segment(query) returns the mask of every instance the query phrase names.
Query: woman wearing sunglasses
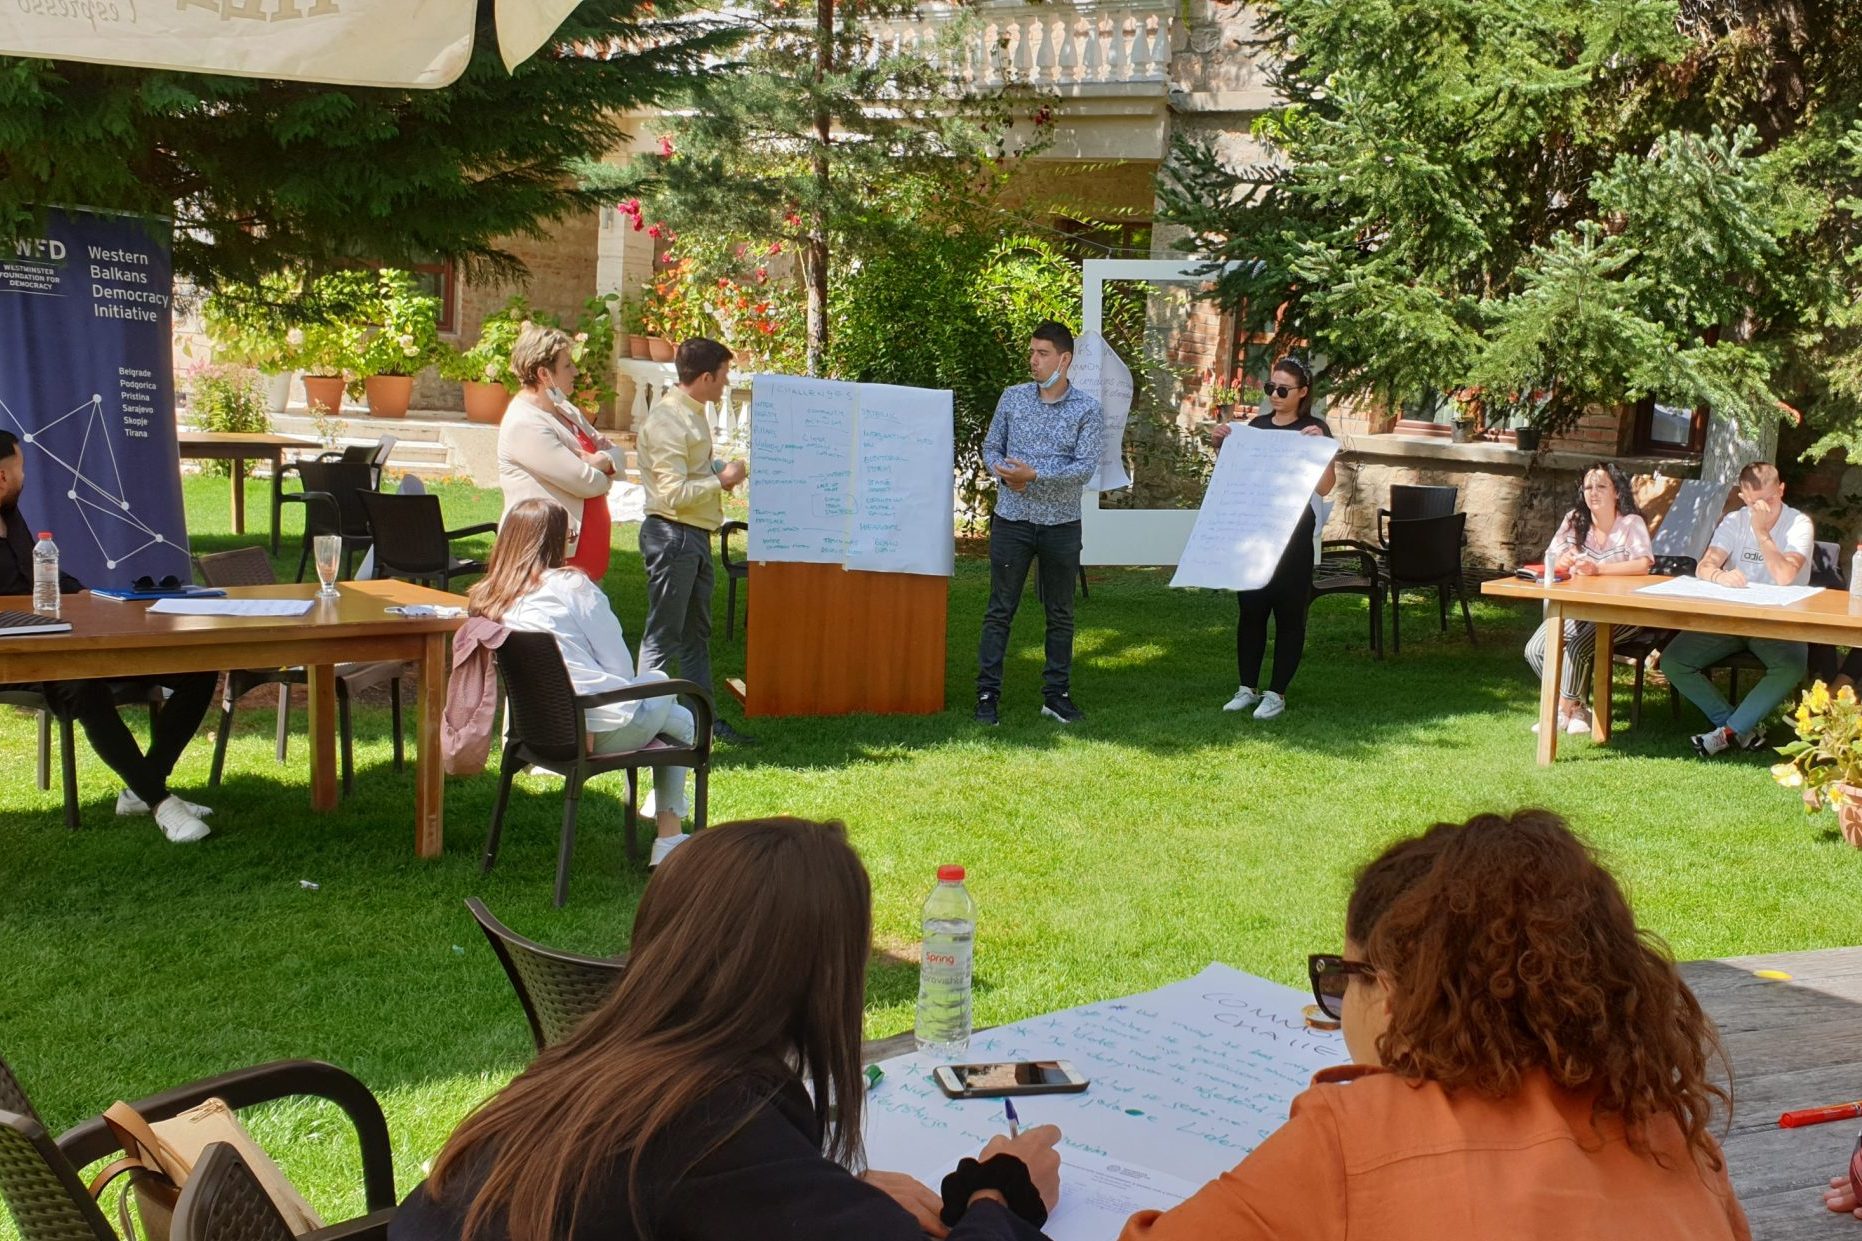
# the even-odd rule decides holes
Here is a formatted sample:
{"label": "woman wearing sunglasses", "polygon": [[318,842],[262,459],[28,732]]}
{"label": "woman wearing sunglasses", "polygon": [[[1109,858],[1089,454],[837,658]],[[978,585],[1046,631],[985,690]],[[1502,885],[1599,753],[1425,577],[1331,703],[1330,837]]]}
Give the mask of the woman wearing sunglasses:
{"label": "woman wearing sunglasses", "polygon": [[[1275,719],[1286,710],[1285,696],[1303,653],[1315,557],[1315,513],[1309,503],[1295,529],[1267,586],[1238,593],[1237,655],[1240,687],[1222,709],[1234,713],[1252,708],[1255,720]],[[1248,421],[1249,426],[1331,438],[1328,424],[1311,414],[1311,375],[1304,362],[1289,356],[1276,361],[1265,388],[1270,410]],[[1275,651],[1271,677],[1263,692],[1260,678],[1266,647],[1269,615],[1275,624]],[[1329,463],[1315,490],[1320,499],[1329,495],[1335,484],[1335,466]],[[1222,423],[1212,430],[1218,453],[1232,430],[1231,423]]]}
{"label": "woman wearing sunglasses", "polygon": [[1507,1238],[1511,1241],[1744,1241],[1751,1235],[1708,1124],[1712,1106],[1727,1096],[1709,1077],[1709,1065],[1724,1058],[1715,1031],[1665,953],[1641,932],[1618,884],[1557,815],[1530,810],[1435,827],[1390,847],[1360,872],[1346,909],[1344,954],[1311,957],[1308,968],[1321,1009],[1340,1021],[1353,1066],[1323,1071],[1293,1103],[1289,1120],[1235,1168],[1169,1212],[1141,1212],[1127,1224],[1121,1241],[1332,1241],[1433,1241],[1444,1238]]}

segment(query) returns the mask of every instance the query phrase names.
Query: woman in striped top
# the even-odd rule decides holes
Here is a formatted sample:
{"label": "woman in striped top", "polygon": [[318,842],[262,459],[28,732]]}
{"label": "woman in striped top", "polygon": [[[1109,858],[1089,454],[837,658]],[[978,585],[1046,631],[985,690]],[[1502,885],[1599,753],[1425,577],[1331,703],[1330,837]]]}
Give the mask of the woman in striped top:
{"label": "woman in striped top", "polygon": [[[1616,463],[1598,462],[1583,473],[1578,504],[1567,514],[1543,556],[1561,575],[1646,575],[1653,563],[1653,549],[1647,525],[1637,508],[1628,478]],[[1591,683],[1595,638],[1593,623],[1566,620],[1564,636],[1566,655],[1562,670],[1558,725],[1573,734],[1590,732],[1592,724],[1583,696]],[[1536,675],[1542,674],[1550,621],[1543,622],[1526,647],[1525,657]],[[1638,628],[1621,628],[1614,632],[1618,640],[1637,634]]]}

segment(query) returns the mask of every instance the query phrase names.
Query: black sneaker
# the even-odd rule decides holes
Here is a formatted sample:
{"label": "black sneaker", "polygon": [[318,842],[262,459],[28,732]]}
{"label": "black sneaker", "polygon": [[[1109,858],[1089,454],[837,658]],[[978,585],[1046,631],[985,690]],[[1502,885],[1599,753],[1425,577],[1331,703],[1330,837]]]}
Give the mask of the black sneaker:
{"label": "black sneaker", "polygon": [[978,695],[974,715],[975,722],[989,726],[998,726],[1000,721],[997,695],[985,693]]}
{"label": "black sneaker", "polygon": [[1079,722],[1085,718],[1084,713],[1073,704],[1069,695],[1064,694],[1046,697],[1042,711],[1043,715],[1064,725]]}
{"label": "black sneaker", "polygon": [[754,744],[754,738],[735,729],[720,717],[714,720],[713,737],[715,741],[738,745]]}

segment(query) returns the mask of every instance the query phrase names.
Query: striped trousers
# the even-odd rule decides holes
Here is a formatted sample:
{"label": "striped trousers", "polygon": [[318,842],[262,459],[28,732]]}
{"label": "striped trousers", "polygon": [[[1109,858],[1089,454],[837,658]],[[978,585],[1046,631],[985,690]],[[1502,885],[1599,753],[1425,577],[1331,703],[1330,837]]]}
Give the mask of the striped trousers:
{"label": "striped trousers", "polygon": [[[1595,647],[1595,626],[1589,622],[1569,620],[1564,623],[1565,656],[1560,678],[1560,691],[1564,698],[1581,702],[1587,701],[1591,684]],[[1542,676],[1551,620],[1542,623],[1525,648],[1525,658],[1535,674]],[[1613,639],[1619,641],[1642,632],[1640,627],[1619,627],[1613,631]]]}

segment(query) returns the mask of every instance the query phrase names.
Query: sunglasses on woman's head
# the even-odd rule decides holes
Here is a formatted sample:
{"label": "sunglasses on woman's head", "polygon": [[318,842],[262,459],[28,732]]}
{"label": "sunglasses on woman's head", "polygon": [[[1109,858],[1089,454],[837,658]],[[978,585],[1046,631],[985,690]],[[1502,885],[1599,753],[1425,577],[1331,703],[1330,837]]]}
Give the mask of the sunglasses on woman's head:
{"label": "sunglasses on woman's head", "polygon": [[1335,954],[1311,954],[1308,958],[1309,978],[1315,1000],[1323,1013],[1336,1020],[1342,1018],[1342,1003],[1351,975],[1370,977],[1376,972],[1373,966]]}
{"label": "sunglasses on woman's head", "polygon": [[1275,384],[1270,382],[1263,385],[1263,389],[1268,395],[1285,398],[1300,390],[1297,386]]}

